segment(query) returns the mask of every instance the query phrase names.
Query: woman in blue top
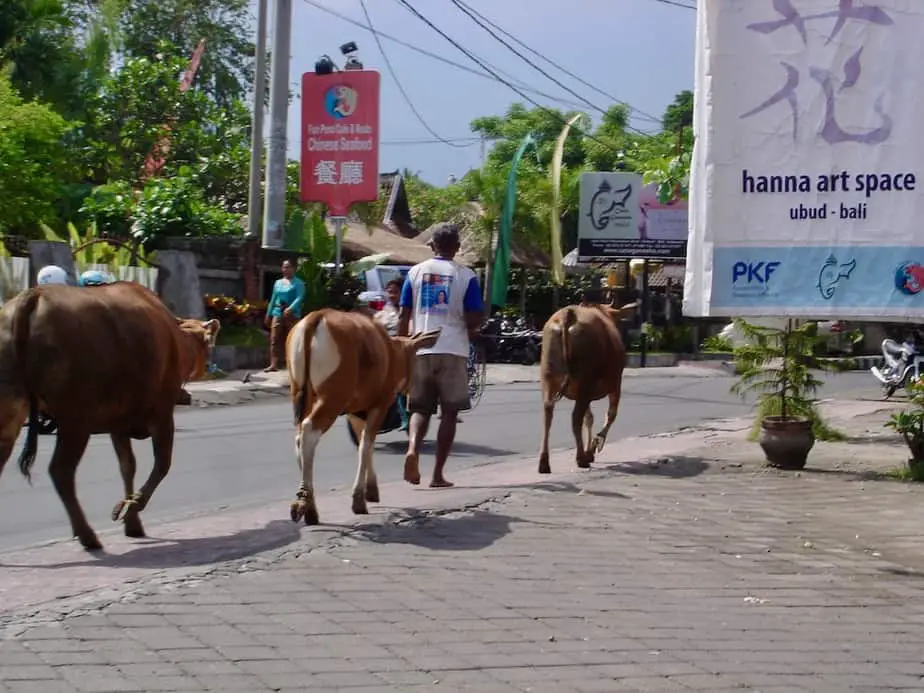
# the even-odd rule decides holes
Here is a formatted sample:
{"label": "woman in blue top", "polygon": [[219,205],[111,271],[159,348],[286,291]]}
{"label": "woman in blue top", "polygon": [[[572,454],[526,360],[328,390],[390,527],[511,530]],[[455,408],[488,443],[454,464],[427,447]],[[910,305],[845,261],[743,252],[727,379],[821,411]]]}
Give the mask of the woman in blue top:
{"label": "woman in blue top", "polygon": [[279,371],[279,363],[285,363],[285,345],[288,332],[295,323],[301,318],[303,301],[305,293],[305,283],[295,275],[294,267],[291,261],[285,260],[281,267],[283,277],[275,282],[270,300],[268,304],[265,322],[270,329],[270,364],[263,372]]}

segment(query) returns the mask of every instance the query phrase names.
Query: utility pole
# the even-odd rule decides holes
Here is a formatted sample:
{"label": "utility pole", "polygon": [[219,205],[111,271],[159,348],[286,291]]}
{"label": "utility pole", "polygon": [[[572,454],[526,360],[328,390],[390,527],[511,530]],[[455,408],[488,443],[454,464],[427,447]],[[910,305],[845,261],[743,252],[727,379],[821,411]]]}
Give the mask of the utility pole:
{"label": "utility pole", "polygon": [[261,206],[261,189],[263,166],[263,135],[266,85],[266,46],[267,0],[258,0],[258,15],[256,45],[256,59],[253,104],[248,203],[248,236],[255,237],[260,229]]}
{"label": "utility pole", "polygon": [[284,243],[283,233],[286,195],[286,168],[287,162],[286,141],[291,30],[292,0],[275,0],[273,48],[271,57],[270,124],[267,159],[266,196],[262,242],[263,248],[282,248]]}

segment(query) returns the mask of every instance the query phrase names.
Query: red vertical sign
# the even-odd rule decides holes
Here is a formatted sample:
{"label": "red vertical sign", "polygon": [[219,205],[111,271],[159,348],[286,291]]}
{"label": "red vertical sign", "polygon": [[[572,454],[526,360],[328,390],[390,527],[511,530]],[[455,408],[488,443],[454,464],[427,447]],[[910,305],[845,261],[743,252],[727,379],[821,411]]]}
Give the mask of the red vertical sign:
{"label": "red vertical sign", "polygon": [[302,202],[324,202],[330,216],[346,216],[352,203],[377,200],[379,190],[378,152],[379,140],[379,108],[380,74],[374,70],[336,72],[329,74],[304,73],[302,81],[301,171],[300,194]]}

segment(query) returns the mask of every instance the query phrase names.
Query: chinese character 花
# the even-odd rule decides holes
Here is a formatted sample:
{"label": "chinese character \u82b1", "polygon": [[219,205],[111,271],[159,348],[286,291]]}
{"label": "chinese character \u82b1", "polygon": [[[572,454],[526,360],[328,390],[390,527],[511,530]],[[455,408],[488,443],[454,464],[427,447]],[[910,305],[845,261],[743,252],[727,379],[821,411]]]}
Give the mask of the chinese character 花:
{"label": "chinese character \u82b1", "polygon": [[[878,144],[888,139],[892,132],[893,120],[883,109],[883,93],[878,96],[872,106],[880,121],[879,126],[858,132],[849,132],[839,124],[837,117],[837,93],[855,87],[862,72],[861,56],[863,49],[862,45],[848,57],[842,67],[843,79],[839,80],[829,70],[816,67],[809,67],[809,76],[819,85],[824,96],[824,120],[818,134],[829,144],[852,142],[867,144]],[[883,26],[894,25],[892,18],[879,7],[857,5],[855,0],[838,0],[836,9],[812,15],[802,16],[789,0],[772,0],[773,8],[781,18],[748,24],[745,29],[763,34],[770,34],[790,26],[798,32],[804,44],[808,45],[807,23],[818,20],[836,19],[825,45],[829,44],[841,31],[850,19]],[[801,81],[800,71],[789,62],[780,61],[786,73],[786,80],[783,86],[757,106],[742,114],[740,118],[747,118],[763,111],[784,100],[789,104],[793,119],[792,140],[797,142],[799,122],[799,106],[797,90]]]}

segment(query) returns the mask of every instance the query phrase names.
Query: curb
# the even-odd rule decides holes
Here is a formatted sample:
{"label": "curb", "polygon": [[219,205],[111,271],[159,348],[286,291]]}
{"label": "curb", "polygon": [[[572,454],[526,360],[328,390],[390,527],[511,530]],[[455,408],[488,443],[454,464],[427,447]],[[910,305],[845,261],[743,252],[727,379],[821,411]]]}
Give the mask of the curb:
{"label": "curb", "polygon": [[[245,383],[236,377],[223,380],[192,383],[186,386],[192,397],[191,406],[199,408],[218,406],[233,406],[281,397],[289,395],[288,382],[277,382],[258,380]],[[735,375],[734,361],[717,359],[699,360],[679,360],[670,365],[650,365],[646,367],[628,367],[625,371],[625,377],[710,377]],[[507,385],[539,382],[538,366],[522,366],[507,364],[488,364],[487,386]],[[879,362],[880,356],[861,356],[850,358],[834,358],[825,360],[843,363],[843,371],[866,371]]]}

